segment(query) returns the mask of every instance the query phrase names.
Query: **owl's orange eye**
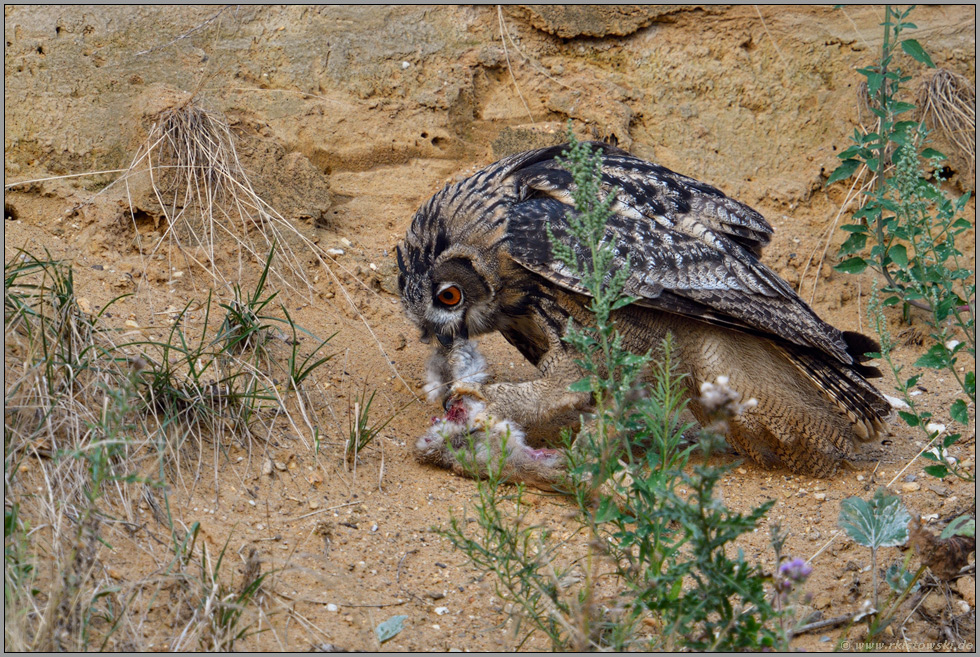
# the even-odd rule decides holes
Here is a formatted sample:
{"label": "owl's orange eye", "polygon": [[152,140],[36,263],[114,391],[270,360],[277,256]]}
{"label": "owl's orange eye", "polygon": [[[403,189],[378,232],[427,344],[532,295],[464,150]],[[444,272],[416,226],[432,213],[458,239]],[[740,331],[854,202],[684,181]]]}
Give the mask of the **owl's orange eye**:
{"label": "owl's orange eye", "polygon": [[438,294],[438,300],[446,306],[454,306],[460,303],[462,299],[462,294],[459,288],[455,286],[449,286],[442,290]]}

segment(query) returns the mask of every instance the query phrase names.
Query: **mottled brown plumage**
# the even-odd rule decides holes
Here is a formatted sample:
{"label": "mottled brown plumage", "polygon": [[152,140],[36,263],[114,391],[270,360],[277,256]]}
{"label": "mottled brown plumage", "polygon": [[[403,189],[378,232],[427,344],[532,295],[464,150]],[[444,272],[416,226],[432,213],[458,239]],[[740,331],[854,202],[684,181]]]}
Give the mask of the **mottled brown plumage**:
{"label": "mottled brown plumage", "polygon": [[[740,452],[767,466],[785,465],[795,471],[828,477],[850,453],[852,442],[877,437],[891,409],[886,401],[865,378],[879,373],[864,364],[866,352],[878,350],[873,340],[856,333],[843,333],[821,320],[787,283],[758,260],[773,231],[761,215],[710,186],[600,143],[603,195],[618,189],[606,235],[615,246],[615,269],[630,267],[624,292],[637,300],[613,316],[628,348],[640,352],[658,348],[663,338],[671,332],[690,388],[693,414],[702,422],[705,415],[696,398],[699,384],[727,375],[733,389],[759,403],[730,422],[729,442]],[[556,161],[564,146],[512,155],[435,194],[416,214],[398,254],[402,300],[409,317],[420,327],[423,341],[439,340],[430,370],[434,397],[454,393],[452,378],[467,377],[466,392],[486,401],[483,418],[534,424],[571,409],[588,410],[590,395],[568,391],[568,385],[582,377],[570,346],[560,339],[570,320],[588,325],[587,292],[576,275],[552,256],[545,225],[566,245],[579,249],[568,233],[566,215],[572,208],[570,175]],[[540,378],[525,382],[476,383],[472,366],[451,367],[452,354],[473,349],[467,339],[497,330],[542,372]]]}

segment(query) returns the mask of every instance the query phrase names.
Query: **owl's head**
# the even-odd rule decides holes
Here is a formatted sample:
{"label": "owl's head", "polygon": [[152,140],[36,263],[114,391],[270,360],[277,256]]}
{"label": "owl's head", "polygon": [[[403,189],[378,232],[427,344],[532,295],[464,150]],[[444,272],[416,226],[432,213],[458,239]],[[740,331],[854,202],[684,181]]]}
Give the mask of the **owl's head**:
{"label": "owl's head", "polygon": [[461,181],[447,186],[433,196],[416,212],[403,244],[398,247],[399,287],[403,304],[409,316],[420,328],[422,341],[428,342],[434,335],[446,348],[459,338],[465,339],[502,328],[508,317],[520,304],[522,292],[501,282],[508,279],[513,264],[509,254],[508,216],[515,205],[525,199],[528,190],[514,175],[520,168],[549,157],[550,149],[541,149],[504,158]]}
{"label": "owl's head", "polygon": [[492,228],[494,221],[469,221],[467,217],[482,214],[471,204],[464,211],[451,201],[460,198],[452,185],[436,195],[417,212],[403,244],[398,246],[399,288],[403,304],[409,317],[420,329],[422,342],[428,342],[435,336],[443,346],[450,347],[456,339],[467,339],[496,329],[498,314],[499,263],[496,251],[500,244],[500,233]]}

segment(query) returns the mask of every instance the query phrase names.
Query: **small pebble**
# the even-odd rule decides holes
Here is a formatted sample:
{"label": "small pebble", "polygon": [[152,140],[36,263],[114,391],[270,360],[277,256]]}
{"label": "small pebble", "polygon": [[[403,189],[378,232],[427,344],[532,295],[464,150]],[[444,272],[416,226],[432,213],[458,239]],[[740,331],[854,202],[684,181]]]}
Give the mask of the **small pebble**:
{"label": "small pebble", "polygon": [[921,487],[919,483],[913,481],[911,482],[906,482],[902,484],[902,490],[906,492],[914,492],[919,491]]}
{"label": "small pebble", "polygon": [[814,498],[819,501],[825,501],[826,499],[826,493],[822,492],[819,492],[814,494]]}
{"label": "small pebble", "polygon": [[326,606],[327,611],[332,612],[339,612],[339,608],[336,604],[330,603],[329,602]]}
{"label": "small pebble", "polygon": [[349,248],[353,245],[352,244],[349,239],[345,238],[341,238],[340,241],[345,247]]}
{"label": "small pebble", "polygon": [[864,481],[865,479],[864,475],[860,474],[858,474],[857,477],[857,481]]}
{"label": "small pebble", "polygon": [[976,580],[972,577],[967,576],[959,578],[956,582],[956,588],[965,601],[969,606],[974,607],[976,603]]}
{"label": "small pebble", "polygon": [[444,615],[448,613],[449,613],[449,611],[448,607],[438,607],[434,610],[437,615]]}
{"label": "small pebble", "polygon": [[344,250],[337,248],[330,248],[326,250],[326,254],[333,256],[339,256],[344,255]]}

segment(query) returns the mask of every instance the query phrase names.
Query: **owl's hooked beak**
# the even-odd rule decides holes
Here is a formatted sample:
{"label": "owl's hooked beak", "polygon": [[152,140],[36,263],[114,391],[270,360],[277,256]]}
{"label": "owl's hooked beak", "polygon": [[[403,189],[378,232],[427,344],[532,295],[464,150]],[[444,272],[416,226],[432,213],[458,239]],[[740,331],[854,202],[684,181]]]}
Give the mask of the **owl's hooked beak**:
{"label": "owl's hooked beak", "polygon": [[468,335],[468,331],[465,325],[460,326],[455,335],[448,335],[444,333],[436,333],[436,336],[442,346],[450,350],[457,341],[461,341],[465,342],[469,339]]}

